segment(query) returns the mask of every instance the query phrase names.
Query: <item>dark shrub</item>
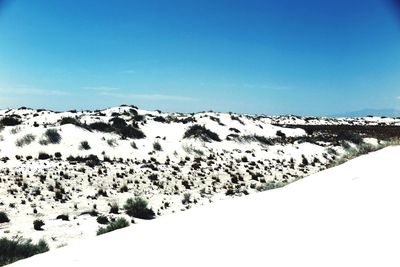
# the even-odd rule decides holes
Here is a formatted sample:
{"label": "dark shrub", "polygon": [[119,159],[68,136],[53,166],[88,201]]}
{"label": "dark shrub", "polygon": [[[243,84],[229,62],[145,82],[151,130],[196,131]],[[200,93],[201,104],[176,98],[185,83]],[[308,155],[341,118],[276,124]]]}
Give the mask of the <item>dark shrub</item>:
{"label": "dark shrub", "polygon": [[61,158],[61,156],[62,156],[60,152],[57,152],[53,155],[57,158]]}
{"label": "dark shrub", "polygon": [[160,116],[158,116],[154,118],[154,121],[163,123],[167,122],[165,118]]}
{"label": "dark shrub", "polygon": [[86,165],[93,168],[95,166],[101,165],[101,161],[100,160],[96,155],[90,154],[89,156],[85,157],[78,156],[76,157],[71,156],[71,155],[67,157],[67,160],[71,162],[76,161],[74,162],[82,163],[86,163]]}
{"label": "dark shrub", "polygon": [[57,129],[47,129],[45,133],[44,134],[45,137],[47,142],[53,144],[59,144],[61,140],[61,136],[58,132]]}
{"label": "dark shrub", "polygon": [[110,125],[106,123],[102,122],[97,122],[90,124],[89,127],[94,130],[102,132],[112,132],[116,129]]}
{"label": "dark shrub", "polygon": [[103,215],[99,215],[96,220],[99,224],[108,224],[109,222],[108,218],[107,217]]}
{"label": "dark shrub", "polygon": [[43,152],[40,152],[38,156],[38,159],[41,160],[45,160],[50,158],[52,157],[48,154]]}
{"label": "dark shrub", "polygon": [[285,139],[286,138],[286,134],[284,133],[280,130],[279,129],[276,133],[277,136],[283,139]]}
{"label": "dark shrub", "polygon": [[190,126],[188,130],[185,133],[183,138],[191,138],[191,137],[195,138],[199,138],[203,140],[203,141],[210,142],[210,140],[217,141],[222,141],[216,133],[209,130],[203,126],[196,124],[191,126]]}
{"label": "dark shrub", "polygon": [[91,149],[90,145],[89,145],[88,141],[82,141],[80,144],[80,149],[83,150],[87,150]]}
{"label": "dark shrub", "polygon": [[114,214],[118,214],[119,212],[119,207],[117,203],[112,203],[110,209],[110,213]]}
{"label": "dark shrub", "polygon": [[127,138],[140,139],[145,138],[145,134],[139,129],[132,126],[125,126],[119,130],[120,135],[125,138]]}
{"label": "dark shrub", "polygon": [[133,119],[136,121],[143,121],[145,117],[144,116],[144,115],[143,115],[138,114],[134,115]]}
{"label": "dark shrub", "polygon": [[363,141],[362,137],[357,133],[356,132],[348,131],[342,131],[344,132],[340,132],[337,137],[339,139],[337,140],[342,140],[351,142],[355,144],[361,144]]}
{"label": "dark shrub", "polygon": [[9,222],[10,221],[6,213],[4,212],[0,212],[0,223],[2,223]]}
{"label": "dark shrub", "polygon": [[81,124],[76,118],[70,117],[63,117],[60,121],[60,125],[71,124],[78,126],[81,126]]}
{"label": "dark shrub", "polygon": [[0,124],[1,124],[5,126],[15,126],[21,124],[21,123],[20,119],[14,116],[8,116],[1,119]]}
{"label": "dark shrub", "polygon": [[32,143],[35,139],[36,137],[34,135],[30,134],[26,134],[25,136],[17,140],[16,139],[15,145],[19,147],[23,147],[24,145],[28,145]]}
{"label": "dark shrub", "polygon": [[120,129],[126,126],[127,126],[127,124],[125,120],[119,117],[115,117],[111,119],[109,120],[111,121],[109,121],[113,127],[114,127],[118,129]]}
{"label": "dark shrub", "polygon": [[158,142],[154,142],[153,145],[153,149],[156,151],[162,151],[162,148],[160,143]]}
{"label": "dark shrub", "polygon": [[147,201],[142,198],[138,197],[133,198],[129,198],[124,206],[124,208],[126,212],[129,216],[138,218],[143,219],[152,219],[156,216],[155,215],[154,211],[146,206],[148,205]]}
{"label": "dark shrub", "polygon": [[115,230],[123,228],[129,226],[129,222],[126,219],[122,218],[118,218],[117,220],[108,224],[105,228],[101,227],[98,229],[97,234],[97,235],[101,235]]}
{"label": "dark shrub", "polygon": [[34,229],[39,231],[44,230],[41,228],[45,225],[43,221],[41,220],[34,220],[33,224],[34,228]]}
{"label": "dark shrub", "polygon": [[19,260],[33,256],[33,255],[45,252],[49,250],[49,248],[47,244],[44,240],[40,240],[37,244],[32,244],[30,240],[25,240],[19,237],[20,238],[8,239],[4,237],[0,239],[0,266],[3,266]]}
{"label": "dark shrub", "polygon": [[69,221],[69,216],[66,214],[62,214],[60,215],[59,215],[55,218],[58,219],[65,221]]}

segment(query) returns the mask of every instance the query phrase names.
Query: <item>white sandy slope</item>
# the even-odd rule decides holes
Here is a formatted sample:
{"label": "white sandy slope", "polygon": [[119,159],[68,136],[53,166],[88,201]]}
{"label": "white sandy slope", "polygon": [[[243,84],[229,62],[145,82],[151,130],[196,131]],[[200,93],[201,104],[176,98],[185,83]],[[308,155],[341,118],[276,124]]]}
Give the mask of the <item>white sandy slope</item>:
{"label": "white sandy slope", "polygon": [[166,216],[88,240],[80,241],[59,249],[18,262],[11,266],[191,266],[396,266],[400,266],[400,219],[399,214],[400,190],[400,147],[389,147],[374,153],[357,158],[342,165],[316,174],[282,188],[240,198],[226,200],[203,207],[194,208],[185,212]]}

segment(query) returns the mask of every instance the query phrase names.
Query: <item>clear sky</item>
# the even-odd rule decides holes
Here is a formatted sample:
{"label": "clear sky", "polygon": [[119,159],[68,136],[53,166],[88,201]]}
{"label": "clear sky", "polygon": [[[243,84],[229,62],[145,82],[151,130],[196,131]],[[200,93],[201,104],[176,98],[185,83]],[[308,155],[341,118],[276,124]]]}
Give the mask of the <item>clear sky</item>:
{"label": "clear sky", "polygon": [[400,108],[400,14],[393,3],[385,0],[275,0],[170,0],[114,1],[96,0],[10,0],[5,3],[0,0],[0,108],[25,106],[58,110],[103,108],[123,104],[135,104],[142,108],[187,112],[207,110],[248,113],[325,115],[366,108]]}

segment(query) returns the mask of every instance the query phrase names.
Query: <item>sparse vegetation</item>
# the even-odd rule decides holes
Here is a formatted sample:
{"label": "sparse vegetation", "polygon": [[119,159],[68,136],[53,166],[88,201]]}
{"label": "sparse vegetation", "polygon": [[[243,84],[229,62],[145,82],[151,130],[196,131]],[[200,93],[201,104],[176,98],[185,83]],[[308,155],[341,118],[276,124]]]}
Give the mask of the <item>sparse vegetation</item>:
{"label": "sparse vegetation", "polygon": [[84,150],[90,150],[91,148],[91,147],[88,142],[89,141],[82,141],[80,144],[80,145],[79,149]]}
{"label": "sparse vegetation", "polygon": [[221,141],[221,140],[218,135],[214,132],[211,131],[204,126],[198,125],[200,124],[196,124],[189,127],[184,134],[183,138],[198,138],[206,142],[215,141]]}
{"label": "sparse vegetation", "polygon": [[7,116],[5,117],[0,120],[0,124],[4,126],[16,126],[20,124],[21,124],[21,122],[20,118],[19,118],[15,116]]}
{"label": "sparse vegetation", "polygon": [[19,147],[23,147],[24,145],[28,145],[32,143],[35,139],[36,137],[32,134],[27,134],[21,138],[16,140],[15,144]]}
{"label": "sparse vegetation", "polygon": [[46,224],[41,220],[37,220],[39,219],[35,220],[34,219],[33,225],[35,230],[40,231],[44,230],[41,228]]}
{"label": "sparse vegetation", "polygon": [[133,198],[129,198],[126,202],[124,206],[124,208],[126,212],[129,216],[138,218],[143,219],[152,219],[156,216],[155,215],[154,211],[150,208],[147,207],[148,205],[147,201],[140,197],[137,197]]}
{"label": "sparse vegetation", "polygon": [[153,149],[156,151],[162,151],[162,149],[161,144],[157,141],[153,143]]}
{"label": "sparse vegetation", "polygon": [[39,142],[42,145],[54,144],[58,144],[60,143],[62,138],[57,129],[47,129],[44,134],[43,137]]}
{"label": "sparse vegetation", "polygon": [[0,214],[0,223],[3,223],[10,222],[10,220],[5,212],[1,211]]}
{"label": "sparse vegetation", "polygon": [[38,159],[41,160],[45,160],[50,158],[52,157],[48,154],[43,152],[40,152],[38,156]]}
{"label": "sparse vegetation", "polygon": [[36,254],[47,252],[49,248],[47,244],[44,240],[40,240],[37,244],[33,244],[31,240],[26,240],[21,237],[17,237],[12,239],[8,239],[4,237],[0,239],[0,266],[8,265],[16,261],[30,257]]}
{"label": "sparse vegetation", "polygon": [[98,222],[96,223],[103,224],[108,224],[110,222],[108,218],[107,217],[103,215],[99,215],[96,220]]}
{"label": "sparse vegetation", "polygon": [[113,222],[111,222],[105,227],[100,227],[97,231],[97,235],[101,235],[110,232],[129,226],[129,222],[124,218],[119,218]]}

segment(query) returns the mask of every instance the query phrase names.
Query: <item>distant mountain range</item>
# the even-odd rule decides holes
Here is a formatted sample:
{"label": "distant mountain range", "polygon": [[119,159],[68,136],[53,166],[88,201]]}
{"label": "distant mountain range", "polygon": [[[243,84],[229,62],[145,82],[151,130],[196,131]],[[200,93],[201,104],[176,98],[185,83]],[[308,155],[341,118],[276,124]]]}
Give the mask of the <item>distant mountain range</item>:
{"label": "distant mountain range", "polygon": [[361,110],[355,111],[337,114],[332,115],[335,117],[357,117],[376,116],[395,117],[400,117],[400,110],[394,109],[363,109]]}

